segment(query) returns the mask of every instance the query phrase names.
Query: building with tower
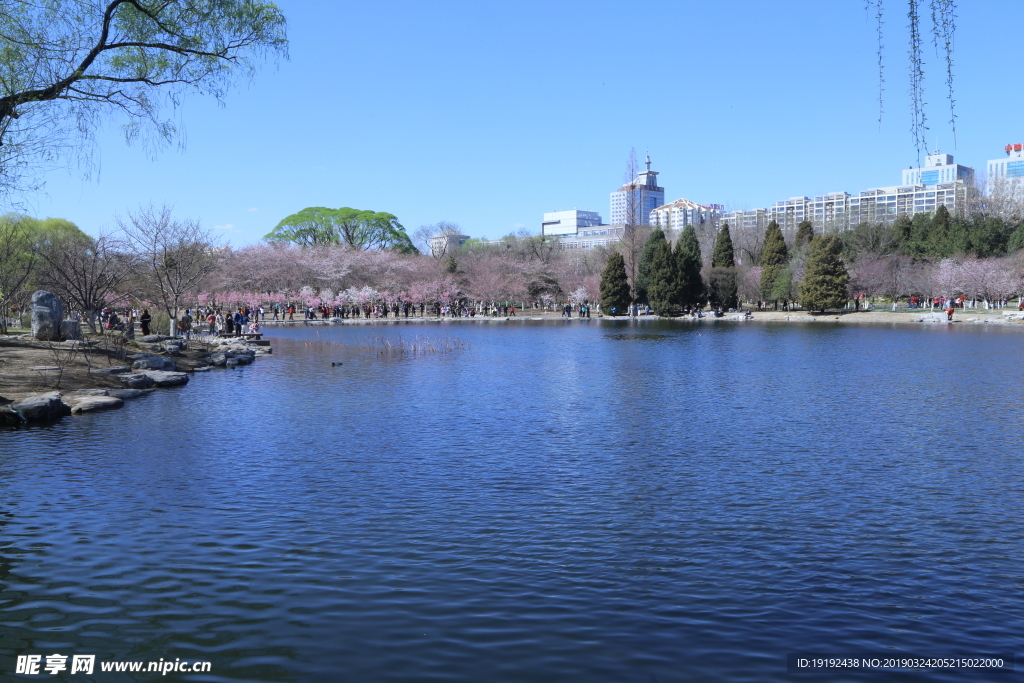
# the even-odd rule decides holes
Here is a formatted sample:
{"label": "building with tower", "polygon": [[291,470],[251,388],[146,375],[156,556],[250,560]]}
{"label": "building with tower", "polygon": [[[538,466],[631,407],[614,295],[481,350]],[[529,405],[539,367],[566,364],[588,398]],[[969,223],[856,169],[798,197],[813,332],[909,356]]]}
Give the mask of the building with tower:
{"label": "building with tower", "polygon": [[612,225],[650,225],[650,215],[653,210],[665,204],[665,193],[663,187],[658,186],[657,181],[658,172],[651,171],[651,162],[649,154],[646,158],[646,171],[640,173],[632,182],[611,193],[611,213],[610,220]]}

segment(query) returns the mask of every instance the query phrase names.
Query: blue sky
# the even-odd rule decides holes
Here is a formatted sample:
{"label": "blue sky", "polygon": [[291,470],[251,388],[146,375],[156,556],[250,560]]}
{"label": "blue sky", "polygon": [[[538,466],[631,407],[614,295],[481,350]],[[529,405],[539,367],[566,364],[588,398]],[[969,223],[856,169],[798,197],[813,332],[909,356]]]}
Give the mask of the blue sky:
{"label": "blue sky", "polygon": [[[528,1],[496,3],[450,1],[350,3],[286,0],[278,3],[289,20],[290,60],[269,65],[229,94],[222,105],[201,96],[187,97],[176,116],[185,130],[185,148],[165,148],[153,159],[143,147],[127,146],[113,121],[98,134],[98,173],[89,179],[62,170],[47,174],[45,192],[21,198],[30,215],[67,217],[91,234],[112,226],[114,216],[150,202],[174,204],[177,214],[200,219],[237,247],[256,242],[283,217],[307,206],[350,207],[395,213],[411,234],[419,225],[455,221],[471,236],[498,237],[524,226],[538,233],[542,212],[575,208],[596,210],[609,219],[609,193],[621,183],[631,147],[642,157],[649,151],[669,201],[682,197],[735,209],[765,206],[791,196],[899,184],[899,171],[917,161],[909,126],[906,2],[887,2],[885,113],[879,126],[875,25],[862,0],[673,2],[651,3]],[[1013,27],[1024,26],[1024,2],[960,3],[955,54],[957,131],[955,147],[945,97],[943,66],[928,42],[925,53],[930,140],[980,172],[1007,142],[1024,142],[1018,44]]]}

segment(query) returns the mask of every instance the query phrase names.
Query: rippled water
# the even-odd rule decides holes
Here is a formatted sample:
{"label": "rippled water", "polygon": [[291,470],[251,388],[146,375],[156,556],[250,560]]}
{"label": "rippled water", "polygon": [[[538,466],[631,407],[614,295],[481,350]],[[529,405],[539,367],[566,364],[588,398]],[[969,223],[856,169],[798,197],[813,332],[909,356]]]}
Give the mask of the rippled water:
{"label": "rippled water", "polygon": [[[160,391],[117,411],[65,419],[53,427],[0,433],[0,671],[10,674],[17,654],[94,653],[101,660],[205,659],[213,673],[179,680],[240,681],[784,681],[787,652],[1013,653],[1024,630],[1022,534],[1021,334],[1008,331],[939,326],[905,328],[608,322],[567,322],[271,329],[275,354],[249,367],[197,375],[186,388]],[[373,338],[458,337],[466,348],[414,357],[377,353]],[[935,674],[926,680],[965,680],[964,673]]]}

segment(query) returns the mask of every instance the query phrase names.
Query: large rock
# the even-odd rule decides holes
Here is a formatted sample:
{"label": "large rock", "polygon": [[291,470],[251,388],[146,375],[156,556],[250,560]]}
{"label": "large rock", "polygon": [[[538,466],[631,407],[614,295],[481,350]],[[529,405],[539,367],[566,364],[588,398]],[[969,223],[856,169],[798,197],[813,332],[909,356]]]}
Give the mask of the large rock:
{"label": "large rock", "polygon": [[60,335],[63,340],[82,340],[81,324],[80,322],[73,320],[63,320],[60,324]]}
{"label": "large rock", "polygon": [[158,387],[168,387],[184,385],[189,381],[188,375],[183,372],[173,372],[153,370],[142,373],[142,375],[151,379],[154,385]]}
{"label": "large rock", "polygon": [[132,369],[127,366],[115,366],[113,367],[88,370],[90,374],[103,375],[113,375],[129,373]]}
{"label": "large rock", "polygon": [[177,369],[174,360],[170,358],[154,357],[134,361],[132,367],[136,370],[145,370],[174,371]]}
{"label": "large rock", "polygon": [[66,414],[69,409],[62,401],[60,392],[52,392],[42,395],[29,397],[11,406],[27,421],[53,420],[61,417]]}
{"label": "large rock", "polygon": [[132,389],[113,389],[107,390],[107,395],[115,397],[123,400],[127,400],[137,398],[148,392],[140,389]]}
{"label": "large rock", "polygon": [[155,386],[155,381],[145,374],[123,374],[118,376],[121,382],[129,389],[146,389]]}
{"label": "large rock", "polygon": [[9,427],[14,427],[22,425],[25,421],[20,414],[9,405],[7,406],[0,407],[0,428]]}
{"label": "large rock", "polygon": [[34,292],[31,298],[32,313],[31,326],[33,338],[45,341],[59,341],[63,316],[63,306],[58,296],[43,290],[39,290]]}
{"label": "large rock", "polygon": [[119,398],[110,396],[88,396],[74,402],[71,411],[74,414],[93,412],[103,410],[121,408],[124,404],[123,400]]}

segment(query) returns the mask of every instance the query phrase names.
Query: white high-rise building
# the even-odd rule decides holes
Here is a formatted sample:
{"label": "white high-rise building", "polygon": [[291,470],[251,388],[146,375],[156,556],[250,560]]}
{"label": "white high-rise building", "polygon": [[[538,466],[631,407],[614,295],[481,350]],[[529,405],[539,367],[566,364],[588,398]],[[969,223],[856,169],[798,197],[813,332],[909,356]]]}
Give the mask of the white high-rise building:
{"label": "white high-rise building", "polygon": [[640,173],[632,183],[623,186],[616,191],[611,193],[611,224],[650,225],[650,213],[658,207],[665,204],[665,189],[657,185],[657,172],[650,171],[651,163],[649,154],[646,159],[646,171]]}
{"label": "white high-rise building", "polygon": [[649,225],[656,225],[668,230],[683,230],[688,224],[698,228],[702,226],[712,230],[717,230],[719,225],[719,219],[724,209],[723,205],[713,204],[697,204],[689,200],[680,198],[671,203],[660,206],[651,211],[649,218]]}
{"label": "white high-rise building", "polygon": [[600,225],[602,221],[601,217],[597,212],[591,211],[572,210],[566,211],[544,213],[541,229],[541,234],[545,236],[559,236],[577,234],[584,228]]}
{"label": "white high-rise building", "polygon": [[1000,179],[1024,179],[1024,144],[1016,143],[1007,145],[1003,148],[1006,153],[1006,158],[991,160],[987,161],[987,176],[989,181]]}
{"label": "white high-rise building", "polygon": [[916,185],[930,186],[948,182],[962,181],[967,184],[972,184],[974,177],[974,169],[954,163],[952,155],[940,153],[936,151],[926,157],[925,166],[918,168],[910,168],[903,171],[901,185],[905,186]]}

